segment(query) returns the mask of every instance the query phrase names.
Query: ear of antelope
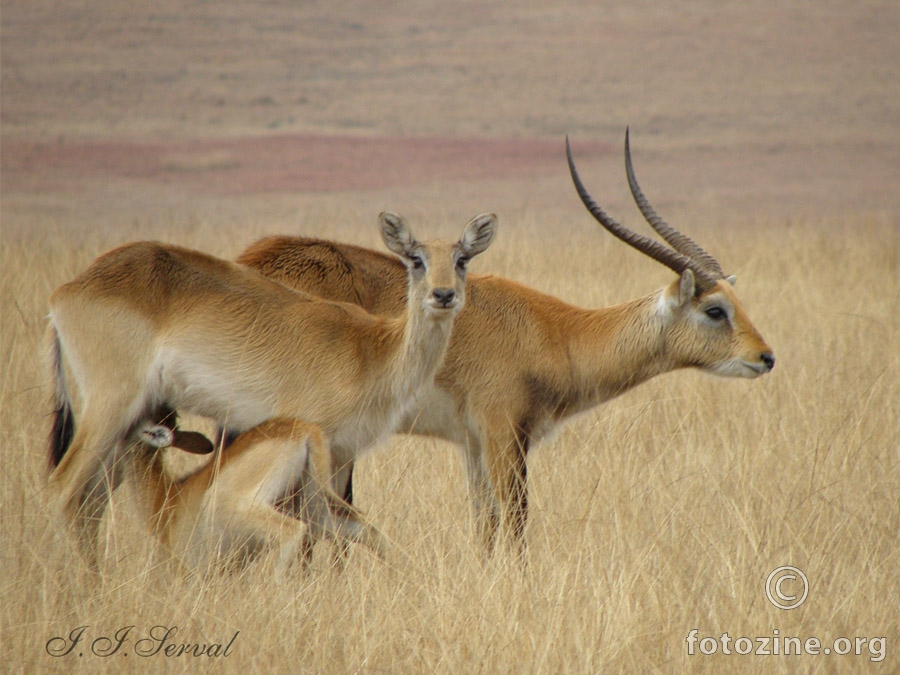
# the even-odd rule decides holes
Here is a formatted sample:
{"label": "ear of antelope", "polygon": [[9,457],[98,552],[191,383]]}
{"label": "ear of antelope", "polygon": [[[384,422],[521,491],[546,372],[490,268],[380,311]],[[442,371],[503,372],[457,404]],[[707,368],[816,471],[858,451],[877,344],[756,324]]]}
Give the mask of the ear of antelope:
{"label": "ear of antelope", "polygon": [[361,543],[383,558],[388,548],[382,535],[361,513],[341,500],[330,488],[331,458],[327,437],[319,427],[291,418],[271,418],[238,436],[231,446],[207,465],[180,479],[173,479],[162,465],[162,455],[157,450],[168,447],[193,448],[197,440],[183,432],[175,432],[165,424],[145,424],[136,434],[138,440],[151,448],[150,460],[136,474],[141,493],[150,499],[152,527],[161,543],[178,559],[194,570],[200,572],[243,564],[267,548],[277,551],[277,572],[283,572],[295,558],[307,531],[300,521],[307,523],[311,534],[344,544]]}
{"label": "ear of antelope", "polygon": [[[199,413],[238,433],[276,416],[300,419],[323,428],[338,468],[388,434],[413,401],[418,390],[430,383],[444,356],[453,321],[465,302],[466,262],[486,249],[494,235],[497,220],[491,213],[473,218],[457,243],[417,241],[402,217],[384,212],[379,220],[384,241],[403,264],[406,301],[403,310],[391,318],[373,316],[353,305],[331,302],[291,290],[243,266],[175,246],[146,242],[126,245],[99,257],[86,271],[51,294],[50,315],[56,403],[50,449],[50,491],[78,532],[88,561],[93,563],[96,530],[111,493],[121,479],[120,459],[129,453],[127,441],[161,409]],[[74,416],[69,382],[83,404]]]}
{"label": "ear of antelope", "polygon": [[[615,235],[675,271],[680,277],[661,291],[614,306],[600,309],[581,309],[506,278],[469,275],[466,305],[456,321],[445,359],[432,387],[401,424],[406,431],[444,438],[458,445],[465,458],[477,528],[489,551],[500,527],[517,547],[522,545],[527,513],[526,456],[531,445],[555,429],[564,419],[601,403],[658,374],[684,367],[696,367],[718,375],[754,377],[770,371],[775,362],[770,349],[756,330],[721,271],[697,245],[662,223],[638,189],[627,149],[627,170],[636,200],[674,250],[625,229],[605,213],[584,189],[569,155],[576,187],[592,214]],[[284,236],[266,238],[249,247],[237,260],[290,286],[333,299],[360,304],[370,311],[393,316],[403,310],[404,268],[384,254],[349,244]],[[352,496],[349,469],[336,484],[337,493]]]}

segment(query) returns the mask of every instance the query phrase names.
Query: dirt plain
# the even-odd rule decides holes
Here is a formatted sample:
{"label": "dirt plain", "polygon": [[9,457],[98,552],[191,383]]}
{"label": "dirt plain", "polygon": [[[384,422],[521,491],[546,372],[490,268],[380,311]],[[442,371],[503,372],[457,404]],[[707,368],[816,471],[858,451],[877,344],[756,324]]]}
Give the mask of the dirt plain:
{"label": "dirt plain", "polygon": [[6,233],[48,212],[71,226],[144,220],[191,203],[242,218],[270,218],[274,203],[288,209],[315,195],[362,192],[404,196],[427,214],[435,185],[465,182],[474,208],[520,202],[580,213],[567,182],[561,142],[568,133],[607,204],[622,205],[621,142],[624,126],[631,125],[640,176],[660,207],[699,204],[708,211],[785,217],[897,211],[900,206],[900,43],[900,12],[888,2],[713,3],[608,2],[516,3],[396,3],[377,9],[366,3],[230,3],[224,7],[198,2],[162,2],[136,8],[103,1],[30,3],[4,2],[2,26],[2,217]]}

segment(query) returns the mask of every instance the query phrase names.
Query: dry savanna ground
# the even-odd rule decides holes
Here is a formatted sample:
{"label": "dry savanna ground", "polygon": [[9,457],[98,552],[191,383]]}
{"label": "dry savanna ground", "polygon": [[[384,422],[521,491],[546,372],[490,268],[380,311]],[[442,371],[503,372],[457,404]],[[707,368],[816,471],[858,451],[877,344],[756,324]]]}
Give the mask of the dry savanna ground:
{"label": "dry savanna ground", "polygon": [[[8,672],[192,672],[203,659],[146,654],[169,627],[168,643],[231,643],[228,655],[211,659],[224,672],[896,672],[900,666],[900,170],[900,9],[881,2],[661,3],[400,3],[378,13],[366,3],[271,4],[243,0],[212,10],[202,2],[162,2],[139,10],[103,0],[36,3],[9,0],[2,16],[2,245],[0,266],[0,662]],[[758,380],[725,380],[687,370],[662,376],[568,423],[529,455],[530,505],[527,565],[502,552],[486,561],[480,556],[470,521],[463,464],[455,449],[440,441],[395,436],[361,461],[354,498],[405,555],[383,562],[355,548],[341,574],[330,569],[327,545],[319,547],[310,573],[297,568],[276,583],[270,559],[225,578],[177,575],[154,554],[137,501],[127,485],[118,492],[104,528],[101,573],[85,570],[46,502],[46,441],[50,405],[44,334],[48,295],[111,246],[141,238],[160,239],[232,258],[257,237],[273,233],[311,234],[380,247],[375,216],[385,207],[405,214],[423,235],[455,235],[470,216],[491,209],[501,218],[498,240],[472,269],[511,277],[578,305],[601,307],[651,292],[672,280],[671,273],[602,233],[577,201],[565,170],[561,136],[569,132],[585,183],[610,212],[638,228],[621,167],[621,135],[629,123],[638,177],[659,211],[710,250],[738,279],[737,294],[778,357],[774,372]],[[765,577],[783,564],[798,567],[809,578],[809,597],[795,610],[779,610],[766,599]],[[808,637],[848,654],[737,655],[735,638]],[[70,654],[53,656],[64,638],[83,625],[82,640]],[[130,626],[119,651],[103,640]]]}

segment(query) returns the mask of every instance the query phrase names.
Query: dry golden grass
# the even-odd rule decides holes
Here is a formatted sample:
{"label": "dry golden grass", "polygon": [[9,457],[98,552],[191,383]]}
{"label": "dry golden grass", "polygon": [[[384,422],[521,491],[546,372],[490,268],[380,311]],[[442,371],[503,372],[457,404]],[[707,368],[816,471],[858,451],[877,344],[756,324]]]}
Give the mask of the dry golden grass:
{"label": "dry golden grass", "polygon": [[[178,627],[172,642],[226,642],[239,630],[228,657],[215,659],[230,672],[761,672],[897,670],[900,641],[900,405],[900,239],[897,220],[863,217],[852,223],[725,222],[689,230],[739,276],[739,294],[779,360],[773,373],[756,381],[727,381],[688,371],[663,376],[562,427],[560,435],[533,450],[529,466],[532,512],[526,570],[504,553],[482,562],[471,530],[462,462],[453,448],[441,442],[398,437],[365,459],[357,471],[357,502],[413,561],[384,564],[359,548],[341,575],[328,569],[328,548],[320,545],[312,573],[297,571],[275,584],[268,559],[231,578],[187,578],[156,565],[129,489],[117,492],[106,532],[107,551],[99,578],[84,569],[45,504],[45,445],[49,407],[43,336],[47,295],[115,241],[149,235],[233,256],[260,231],[224,234],[207,222],[184,228],[157,221],[83,238],[58,227],[52,244],[7,232],[2,250],[0,413],[2,568],[0,661],[11,671],[193,671],[200,658],[138,655],[136,643],[156,626]],[[649,292],[669,280],[668,272],[590,229],[552,220],[552,214],[501,213],[502,237],[476,269],[513,276],[578,304],[598,306]],[[886,637],[886,659],[876,664],[865,645],[860,656],[689,655],[685,637],[696,627],[700,636],[816,636],[827,646],[837,637]],[[762,583],[780,565],[796,565],[812,584],[807,602],[794,611],[780,611],[767,602]],[[134,625],[122,649],[107,658],[91,654],[91,640]],[[46,649],[49,640],[86,625],[85,638],[68,657],[53,658]],[[376,230],[337,225],[332,236],[374,244]],[[372,213],[335,206],[341,224],[375,221]],[[570,234],[558,242],[539,223]]]}

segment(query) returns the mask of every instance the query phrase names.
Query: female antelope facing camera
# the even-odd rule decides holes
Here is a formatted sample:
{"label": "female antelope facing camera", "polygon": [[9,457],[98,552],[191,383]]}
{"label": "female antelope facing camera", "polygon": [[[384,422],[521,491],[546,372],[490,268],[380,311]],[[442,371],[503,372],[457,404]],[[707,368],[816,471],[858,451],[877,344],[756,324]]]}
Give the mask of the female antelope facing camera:
{"label": "female antelope facing camera", "polygon": [[137,461],[136,477],[142,494],[150,499],[152,525],[159,539],[180,561],[201,572],[221,566],[212,563],[233,563],[239,565],[254,557],[267,546],[278,552],[277,571],[283,571],[296,556],[307,531],[299,521],[307,523],[313,537],[324,537],[343,544],[358,542],[383,556],[386,546],[380,533],[355,509],[339,498],[329,486],[332,469],[328,440],[320,428],[297,419],[272,418],[243,433],[217,458],[183,478],[175,480],[163,469],[161,448],[175,446],[183,449],[183,433],[163,425],[149,425],[138,430],[137,439],[146,445],[149,456]]}
{"label": "female antelope facing camera", "polygon": [[[602,403],[655,376],[678,368],[695,367],[721,376],[758,377],[774,367],[773,354],[740,305],[732,287],[734,278],[725,278],[717,262],[690,239],[661,221],[644,197],[634,177],[626,131],[626,169],[632,193],[648,222],[673,248],[633,232],[611,219],[590,197],[579,178],[566,143],[571,174],[582,200],[601,225],[626,243],[675,271],[680,276],[667,287],[642,298],[604,309],[581,309],[507,279],[473,275],[468,280],[467,303],[456,323],[445,360],[422,404],[408,414],[404,427],[410,432],[444,438],[458,445],[465,455],[478,528],[489,551],[501,522],[515,544],[521,545],[527,513],[526,455],[530,447],[568,417]],[[392,316],[403,310],[405,285],[403,267],[386,255],[355,246],[312,239],[272,237],[253,244],[237,260],[285,284],[336,300],[357,302],[370,311]],[[351,497],[351,465],[335,481],[336,492]]]}
{"label": "female antelope facing camera", "polygon": [[[394,430],[420,388],[431,381],[444,356],[454,319],[465,301],[466,262],[486,249],[495,234],[496,217],[487,213],[471,220],[457,243],[416,241],[402,217],[387,212],[380,216],[382,238],[407,268],[408,292],[405,311],[392,318],[372,316],[358,306],[326,301],[289,289],[244,266],[176,246],[146,242],[125,245],[98,258],[84,273],[55,291],[50,298],[50,326],[56,389],[56,408],[50,446],[50,487],[67,519],[74,524],[89,561],[95,561],[95,534],[111,493],[121,479],[120,459],[135,445],[128,441],[142,428],[160,423],[155,414],[161,408],[205,415],[227,429],[242,432],[274,416],[302,419],[323,429],[339,464]],[[67,373],[82,405],[76,420],[73,416]]]}

